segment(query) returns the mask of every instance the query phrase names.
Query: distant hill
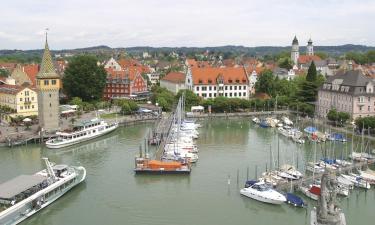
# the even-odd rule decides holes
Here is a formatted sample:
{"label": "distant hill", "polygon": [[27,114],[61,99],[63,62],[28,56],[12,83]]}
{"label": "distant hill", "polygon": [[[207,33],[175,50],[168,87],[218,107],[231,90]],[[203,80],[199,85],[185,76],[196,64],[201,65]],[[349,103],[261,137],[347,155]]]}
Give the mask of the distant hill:
{"label": "distant hill", "polygon": [[[111,48],[104,45],[91,47],[74,49],[54,50],[51,52],[54,54],[64,54],[69,53],[73,54],[86,53],[98,54],[102,53],[107,54],[111,54],[115,52],[125,51],[129,53],[138,53],[147,52],[151,53],[160,52],[169,53],[167,52],[185,53],[194,53],[203,52],[207,50],[211,52],[221,52],[223,53],[228,52],[241,53],[256,56],[270,55],[282,52],[289,52],[291,48],[290,46],[263,46],[253,47],[235,46],[227,45],[229,46],[207,47],[150,47],[146,46],[123,48]],[[345,44],[347,45],[331,46],[314,46],[314,51],[324,52],[333,56],[342,55],[348,52],[354,51],[355,52],[365,52],[371,50],[375,50],[375,47],[361,45]],[[0,50],[0,56],[4,56],[18,54],[26,55],[31,54],[42,54],[43,49],[37,49],[35,50]],[[306,47],[301,45],[300,50],[301,54],[306,51]]]}

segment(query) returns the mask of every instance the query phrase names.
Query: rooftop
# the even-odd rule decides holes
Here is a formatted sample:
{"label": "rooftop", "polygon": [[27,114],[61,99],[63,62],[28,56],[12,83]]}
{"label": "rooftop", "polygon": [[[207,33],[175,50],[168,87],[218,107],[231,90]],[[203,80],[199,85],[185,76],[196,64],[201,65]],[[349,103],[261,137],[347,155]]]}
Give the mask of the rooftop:
{"label": "rooftop", "polygon": [[47,179],[46,177],[38,175],[20,175],[4,183],[0,184],[0,199],[10,199],[19,194],[31,188],[32,187],[37,185],[41,183]]}
{"label": "rooftop", "polygon": [[174,83],[185,83],[185,74],[180,72],[171,72],[166,75],[166,76],[162,78],[162,81],[166,81]]}

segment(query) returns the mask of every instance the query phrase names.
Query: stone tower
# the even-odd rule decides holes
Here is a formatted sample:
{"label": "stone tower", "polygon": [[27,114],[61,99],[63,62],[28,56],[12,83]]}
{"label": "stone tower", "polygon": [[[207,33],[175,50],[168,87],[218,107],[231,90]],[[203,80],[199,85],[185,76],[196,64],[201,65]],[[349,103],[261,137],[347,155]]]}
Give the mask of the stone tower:
{"label": "stone tower", "polygon": [[59,126],[59,98],[60,80],[60,76],[56,72],[53,64],[52,59],[47,40],[47,34],[46,36],[45,47],[40,69],[38,73],[36,78],[37,82],[38,104],[39,126],[45,131],[53,131],[58,130]]}
{"label": "stone tower", "polygon": [[314,54],[313,47],[313,43],[311,39],[311,37],[308,42],[306,53],[306,55],[313,56]]}
{"label": "stone tower", "polygon": [[295,36],[292,43],[291,58],[292,61],[294,65],[297,65],[298,64],[299,52],[299,44],[297,39],[296,36]]}

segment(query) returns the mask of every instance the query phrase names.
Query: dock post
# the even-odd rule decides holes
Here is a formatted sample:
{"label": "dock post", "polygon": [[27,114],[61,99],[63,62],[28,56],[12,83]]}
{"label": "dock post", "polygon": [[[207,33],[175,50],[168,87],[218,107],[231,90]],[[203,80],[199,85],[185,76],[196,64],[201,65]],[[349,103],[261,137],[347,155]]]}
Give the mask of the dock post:
{"label": "dock post", "polygon": [[249,167],[247,167],[247,180],[249,180]]}
{"label": "dock post", "polygon": [[237,169],[237,186],[239,183],[239,169]]}
{"label": "dock post", "polygon": [[255,165],[255,178],[257,181],[257,173],[258,167],[259,166]]}

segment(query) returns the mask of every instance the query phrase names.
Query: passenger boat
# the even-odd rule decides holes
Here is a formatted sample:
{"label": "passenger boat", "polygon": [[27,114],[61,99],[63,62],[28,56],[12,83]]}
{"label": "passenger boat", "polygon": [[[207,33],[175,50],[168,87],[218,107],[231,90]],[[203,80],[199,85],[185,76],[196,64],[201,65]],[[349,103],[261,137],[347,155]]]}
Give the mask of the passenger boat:
{"label": "passenger boat", "polygon": [[64,165],[54,165],[45,158],[43,159],[47,168],[33,175],[21,175],[0,185],[0,225],[11,225],[18,224],[42,209],[46,207],[80,183],[85,180],[86,175],[86,171],[84,167],[76,167]]}
{"label": "passenger boat", "polygon": [[270,187],[270,186],[263,182],[257,182],[251,183],[253,182],[248,182],[244,189],[240,189],[240,193],[245,196],[256,200],[259,201],[271,204],[278,204],[278,205],[283,203],[287,201],[286,200],[285,196]]}
{"label": "passenger boat", "polygon": [[46,143],[46,147],[54,149],[61,148],[69,146],[93,139],[113,131],[118,127],[118,123],[108,124],[106,121],[95,118],[88,121],[82,122],[75,126],[71,132],[56,132],[57,138],[50,139]]}

